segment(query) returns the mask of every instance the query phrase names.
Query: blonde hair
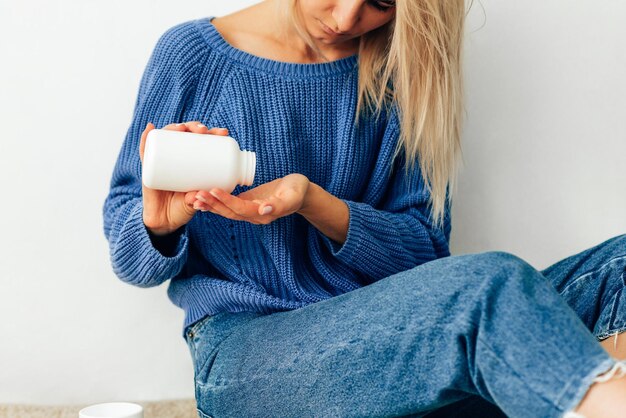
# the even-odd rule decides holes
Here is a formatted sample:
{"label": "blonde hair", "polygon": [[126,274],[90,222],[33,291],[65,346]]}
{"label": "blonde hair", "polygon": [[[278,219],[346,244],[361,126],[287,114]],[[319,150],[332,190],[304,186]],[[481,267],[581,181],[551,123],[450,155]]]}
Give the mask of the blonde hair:
{"label": "blonde hair", "polygon": [[[464,25],[466,12],[464,0],[397,0],[394,19],[382,26],[361,36],[359,43],[359,65],[358,96],[355,124],[360,113],[370,109],[378,117],[383,110],[388,111],[394,106],[397,111],[400,127],[400,135],[393,159],[402,154],[406,162],[404,166],[408,173],[415,168],[415,162],[419,161],[422,178],[430,196],[429,205],[434,226],[439,228],[443,226],[446,207],[456,188],[458,165],[461,155],[460,139],[464,108],[463,102],[462,54]],[[277,4],[284,17],[318,56],[326,60],[304,28],[295,0],[278,0]]]}

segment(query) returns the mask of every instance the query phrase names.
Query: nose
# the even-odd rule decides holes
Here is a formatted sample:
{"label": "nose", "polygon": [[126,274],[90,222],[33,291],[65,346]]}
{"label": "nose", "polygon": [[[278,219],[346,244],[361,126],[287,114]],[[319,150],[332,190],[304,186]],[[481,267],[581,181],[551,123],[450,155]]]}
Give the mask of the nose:
{"label": "nose", "polygon": [[333,17],[337,23],[337,27],[333,29],[340,33],[349,32],[360,18],[361,8],[363,4],[363,0],[339,0],[333,12]]}

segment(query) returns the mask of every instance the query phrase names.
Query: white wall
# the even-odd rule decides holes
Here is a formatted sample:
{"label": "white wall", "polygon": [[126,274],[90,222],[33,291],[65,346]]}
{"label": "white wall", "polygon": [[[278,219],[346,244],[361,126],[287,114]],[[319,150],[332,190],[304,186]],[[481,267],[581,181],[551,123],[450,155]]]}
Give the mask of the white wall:
{"label": "white wall", "polygon": [[[181,336],[183,312],[168,301],[165,284],[157,288],[139,289],[121,282],[111,271],[100,215],[114,162],[129,124],[140,78],[154,43],[163,31],[181,21],[211,15],[222,15],[253,3],[249,0],[225,2],[189,1],[182,3],[159,1],[0,0],[0,169],[1,212],[0,225],[0,403],[91,403],[116,400],[149,400],[193,397],[193,373],[188,351]],[[617,0],[483,1],[470,11],[466,47],[467,120],[464,138],[465,165],[453,211],[452,249],[454,254],[499,249],[517,254],[539,268],[626,231],[624,100],[626,92],[624,47],[626,3]]]}
{"label": "white wall", "polygon": [[609,238],[626,232],[626,118],[626,49],[622,46],[626,35],[626,3],[619,0],[597,1],[539,0],[515,1],[482,0],[487,18],[476,1],[469,17],[466,56],[467,121],[463,138],[465,165],[453,211],[453,253],[476,252],[497,249],[514,253],[540,269]]}

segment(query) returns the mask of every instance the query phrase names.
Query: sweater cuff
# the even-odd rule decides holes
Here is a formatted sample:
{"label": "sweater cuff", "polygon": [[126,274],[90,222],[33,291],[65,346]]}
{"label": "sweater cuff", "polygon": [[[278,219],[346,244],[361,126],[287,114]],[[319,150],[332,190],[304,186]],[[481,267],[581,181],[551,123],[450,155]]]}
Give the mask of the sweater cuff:
{"label": "sweater cuff", "polygon": [[185,233],[186,225],[179,228],[175,231],[166,235],[154,235],[147,227],[146,229],[153,245],[164,257],[175,257],[180,252],[182,241],[182,237]]}
{"label": "sweater cuff", "polygon": [[325,235],[321,234],[325,243],[330,250],[333,256],[347,264],[352,264],[359,252],[365,239],[367,239],[367,232],[363,229],[368,219],[364,210],[369,205],[362,203],[341,199],[348,206],[349,214],[349,218],[348,229],[346,239],[343,244],[339,244]]}
{"label": "sweater cuff", "polygon": [[[141,201],[131,209],[126,221],[120,232],[114,250],[111,255],[115,273],[124,281],[140,287],[149,287],[156,286],[173,277],[180,272],[187,259],[188,247],[188,239],[186,227],[180,229],[176,232],[178,236],[169,237],[170,253],[163,254],[154,244],[143,221],[143,209]],[[172,239],[177,240],[172,243]]]}

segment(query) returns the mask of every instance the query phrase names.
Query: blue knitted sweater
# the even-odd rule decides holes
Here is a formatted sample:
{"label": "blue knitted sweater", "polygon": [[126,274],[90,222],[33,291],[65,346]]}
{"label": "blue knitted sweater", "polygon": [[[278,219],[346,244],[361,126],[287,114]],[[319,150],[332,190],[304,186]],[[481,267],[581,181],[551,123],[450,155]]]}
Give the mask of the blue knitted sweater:
{"label": "blue knitted sweater", "polygon": [[[141,287],[157,286],[169,279],[168,297],[185,312],[183,329],[204,317],[222,312],[252,311],[266,313],[295,309],[365,286],[390,275],[449,254],[450,217],[448,201],[444,229],[433,229],[428,209],[428,195],[417,169],[409,177],[405,173],[402,157],[392,159],[399,132],[397,113],[392,109],[379,118],[364,116],[354,125],[357,95],[358,55],[324,63],[308,64],[286,63],[258,57],[229,45],[207,17],[178,24],[166,30],[157,42],[142,76],[132,120],[114,167],[109,192],[103,206],[104,232],[108,241],[113,272],[124,282]],[[237,186],[233,195],[291,173],[301,173],[333,195],[343,200],[350,210],[347,240],[341,245],[327,237],[297,213],[264,225],[232,220],[207,212],[197,212],[189,223],[164,240],[151,235],[142,220],[141,164],[138,151],[141,134],[149,121],[159,128],[171,123],[198,120],[210,127],[226,127],[243,149],[257,152],[257,169],[253,186]]]}

